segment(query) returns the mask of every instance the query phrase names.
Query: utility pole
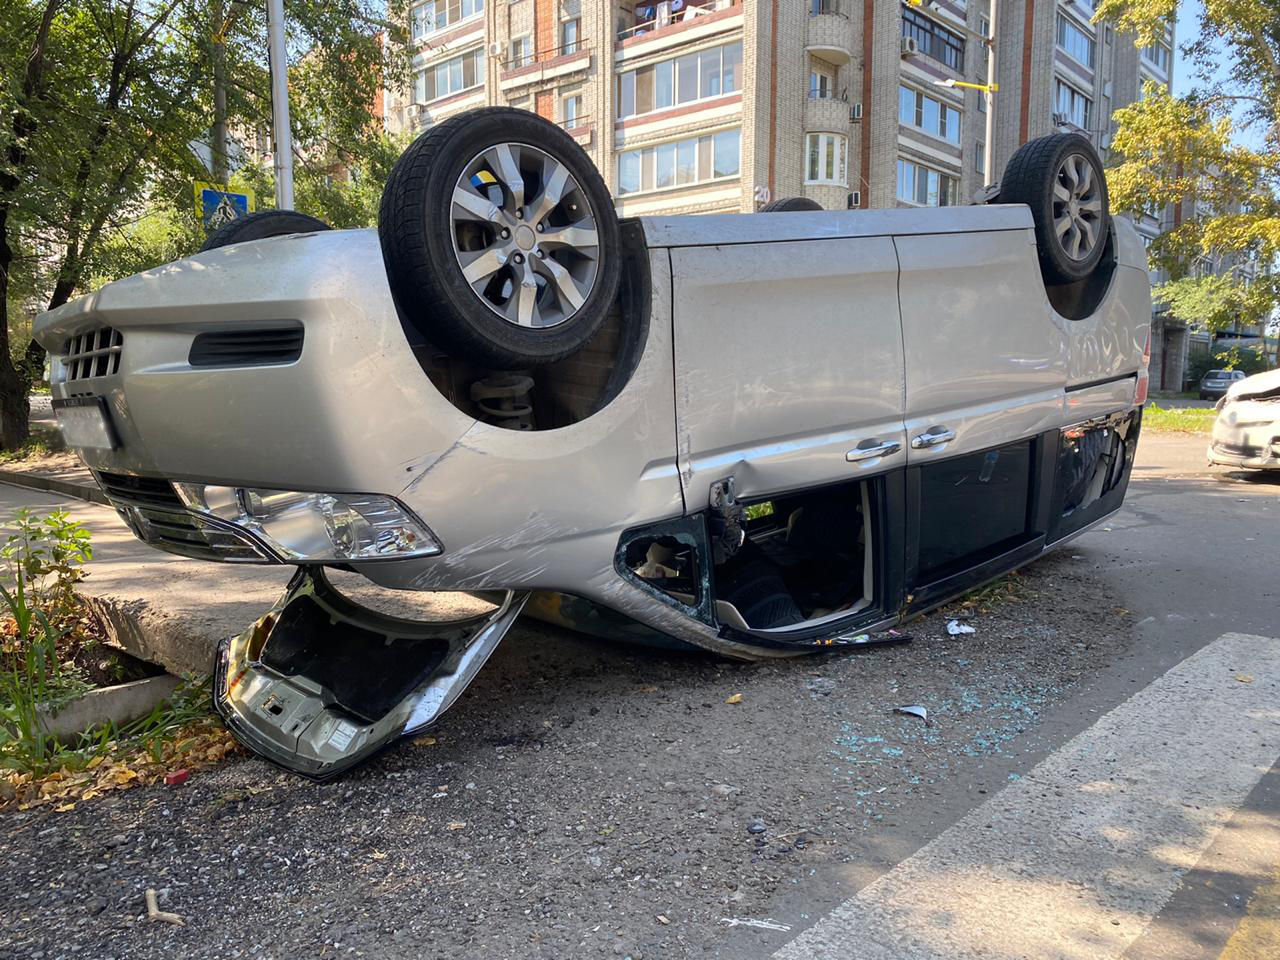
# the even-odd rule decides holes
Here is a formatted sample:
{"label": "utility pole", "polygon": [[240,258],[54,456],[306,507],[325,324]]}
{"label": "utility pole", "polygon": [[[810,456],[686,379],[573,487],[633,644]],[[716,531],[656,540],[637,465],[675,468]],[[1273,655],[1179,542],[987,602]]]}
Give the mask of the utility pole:
{"label": "utility pole", "polygon": [[226,186],[228,175],[228,160],[227,133],[225,37],[226,30],[223,0],[214,0],[212,11],[212,64],[214,101],[213,105],[214,115],[211,139],[211,170],[215,185]]}
{"label": "utility pole", "polygon": [[996,26],[998,19],[999,0],[989,0],[989,24],[988,35],[985,40],[987,47],[987,65],[986,88],[983,94],[986,106],[986,117],[984,151],[984,186],[989,188],[995,184],[994,158],[995,122],[995,92],[998,88],[997,75],[997,59]]}
{"label": "utility pole", "polygon": [[283,0],[267,0],[269,53],[271,72],[271,80],[276,204],[278,209],[292,210],[294,203],[292,140],[288,97],[287,54],[285,41]]}
{"label": "utility pole", "polygon": [[[970,36],[978,38],[987,48],[987,76],[984,85],[950,79],[933,81],[934,85],[978,90],[985,99],[986,115],[984,153],[984,188],[991,188],[995,183],[994,164],[995,114],[995,94],[998,90],[996,25],[999,5],[999,0],[989,0],[989,18],[988,35],[984,36],[967,28],[963,28]],[[906,0],[910,6],[922,6],[925,0]]]}

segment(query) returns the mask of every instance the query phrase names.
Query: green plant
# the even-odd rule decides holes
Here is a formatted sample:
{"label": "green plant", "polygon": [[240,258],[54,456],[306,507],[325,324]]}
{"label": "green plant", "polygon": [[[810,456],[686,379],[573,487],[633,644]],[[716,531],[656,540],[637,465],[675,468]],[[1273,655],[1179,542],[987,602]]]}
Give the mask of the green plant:
{"label": "green plant", "polygon": [[0,586],[0,595],[13,622],[13,636],[7,644],[0,679],[0,756],[4,765],[27,770],[46,770],[51,758],[60,753],[60,745],[44,728],[40,708],[56,708],[88,687],[75,672],[62,667],[58,654],[59,634],[42,610],[32,604],[25,579],[19,572],[13,590]]}
{"label": "green plant", "polygon": [[15,530],[0,545],[0,557],[10,564],[10,576],[15,579],[17,586],[30,600],[30,605],[48,614],[55,620],[69,613],[75,604],[74,587],[83,575],[81,565],[93,557],[89,532],[63,509],[42,516],[26,508],[16,512],[13,523]]}

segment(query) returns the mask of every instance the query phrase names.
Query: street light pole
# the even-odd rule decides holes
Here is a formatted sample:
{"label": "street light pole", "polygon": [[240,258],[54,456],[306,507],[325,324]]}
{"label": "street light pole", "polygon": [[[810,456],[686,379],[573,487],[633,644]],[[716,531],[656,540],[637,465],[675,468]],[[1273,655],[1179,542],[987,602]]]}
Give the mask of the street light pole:
{"label": "street light pole", "polygon": [[987,49],[987,82],[985,92],[986,116],[984,154],[984,186],[989,188],[995,183],[994,159],[995,119],[995,91],[997,87],[997,58],[996,29],[999,0],[989,0],[989,35],[986,39]]}
{"label": "street light pole", "polygon": [[288,95],[287,56],[285,41],[283,0],[267,0],[269,54],[271,70],[271,85],[274,147],[275,188],[277,208],[284,210],[293,209],[294,198],[292,142]]}

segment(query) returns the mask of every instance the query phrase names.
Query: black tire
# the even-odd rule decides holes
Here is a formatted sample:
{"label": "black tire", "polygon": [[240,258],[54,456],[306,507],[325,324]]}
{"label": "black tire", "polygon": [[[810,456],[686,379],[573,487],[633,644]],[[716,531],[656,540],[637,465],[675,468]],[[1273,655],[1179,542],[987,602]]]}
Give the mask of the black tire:
{"label": "black tire", "polygon": [[295,211],[279,210],[266,210],[233,220],[210,235],[200,249],[201,252],[237,243],[295,234],[318,232],[331,229],[327,224],[316,218]]}
{"label": "black tire", "polygon": [[820,211],[824,209],[819,203],[809,198],[801,197],[782,197],[771,201],[759,210],[762,213],[811,211]]}
{"label": "black tire", "polygon": [[[621,280],[621,242],[617,217],[607,187],[590,158],[564,130],[529,111],[489,106],[451,117],[420,136],[399,159],[384,189],[379,210],[379,234],[390,286],[404,317],[432,343],[452,355],[494,370],[510,370],[556,362],[585,346],[600,328],[617,296]],[[596,274],[590,291],[573,314],[551,326],[520,326],[497,314],[465,280],[456,252],[451,197],[464,169],[485,150],[502,143],[529,145],[559,162],[576,181],[597,225]]]}
{"label": "black tire", "polygon": [[[1111,226],[1106,182],[1101,160],[1089,140],[1078,133],[1058,133],[1030,141],[1019,148],[1010,160],[1001,180],[999,199],[1000,203],[1025,203],[1031,209],[1043,276],[1047,284],[1071,283],[1087,278],[1103,259]],[[1101,203],[1101,212],[1093,226],[1096,232],[1092,246],[1080,256],[1073,256],[1054,230],[1055,213],[1062,215],[1067,209],[1054,192],[1064,165],[1071,157],[1081,157],[1092,169],[1092,175]]]}

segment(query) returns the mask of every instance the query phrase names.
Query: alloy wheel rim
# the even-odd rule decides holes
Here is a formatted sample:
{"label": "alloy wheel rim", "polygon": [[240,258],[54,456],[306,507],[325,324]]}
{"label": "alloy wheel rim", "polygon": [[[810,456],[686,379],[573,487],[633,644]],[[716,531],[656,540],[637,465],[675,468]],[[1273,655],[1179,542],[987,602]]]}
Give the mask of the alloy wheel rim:
{"label": "alloy wheel rim", "polygon": [[1066,255],[1074,261],[1087,260],[1102,241],[1102,202],[1100,177],[1096,175],[1091,161],[1082,154],[1071,153],[1061,162],[1055,174],[1053,185],[1053,229]]}
{"label": "alloy wheel rim", "polygon": [[596,217],[588,197],[566,166],[543,150],[525,143],[503,142],[484,149],[465,165],[452,191],[450,223],[454,252],[463,277],[475,296],[491,311],[514,326],[542,329],[558,326],[576,316],[594,288],[599,272],[599,242]]}

